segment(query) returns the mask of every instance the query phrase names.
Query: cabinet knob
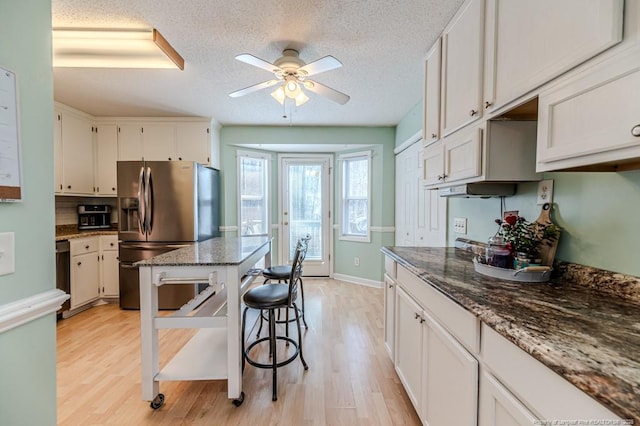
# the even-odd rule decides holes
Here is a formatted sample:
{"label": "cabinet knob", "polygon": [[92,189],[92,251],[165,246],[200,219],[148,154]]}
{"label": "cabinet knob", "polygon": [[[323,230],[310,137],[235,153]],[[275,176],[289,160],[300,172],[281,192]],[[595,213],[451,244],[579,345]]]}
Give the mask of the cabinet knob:
{"label": "cabinet knob", "polygon": [[89,247],[91,246],[87,245],[86,244],[85,249],[89,249]]}
{"label": "cabinet knob", "polygon": [[479,112],[476,110],[472,109],[473,110],[470,110],[469,114],[470,116],[474,116]]}
{"label": "cabinet knob", "polygon": [[437,134],[436,133],[432,133],[431,135],[432,139],[433,139],[437,138]]}
{"label": "cabinet knob", "polygon": [[640,137],[640,124],[639,124],[635,126],[631,129],[631,134],[635,137]]}
{"label": "cabinet knob", "polygon": [[83,263],[79,262],[78,261],[77,266],[81,266],[81,264]]}
{"label": "cabinet knob", "polygon": [[114,245],[114,243],[110,243],[110,246],[113,247]]}
{"label": "cabinet knob", "polygon": [[116,191],[116,188],[114,187],[112,187],[112,191]]}
{"label": "cabinet knob", "polygon": [[415,319],[416,319],[420,318],[420,314],[419,313],[415,313]]}
{"label": "cabinet knob", "polygon": [[394,285],[390,284],[389,283],[388,288],[392,288],[393,286]]}
{"label": "cabinet knob", "polygon": [[179,157],[180,162],[182,159],[182,157]]}
{"label": "cabinet knob", "polygon": [[485,109],[487,109],[493,105],[493,103],[489,101],[485,101],[484,106]]}
{"label": "cabinet knob", "polygon": [[68,185],[67,188],[70,189],[71,189],[71,185]]}
{"label": "cabinet knob", "polygon": [[171,160],[173,158],[169,157],[168,156],[168,160]]}
{"label": "cabinet knob", "polygon": [[425,322],[425,319],[421,317],[420,318],[420,322],[421,324]]}

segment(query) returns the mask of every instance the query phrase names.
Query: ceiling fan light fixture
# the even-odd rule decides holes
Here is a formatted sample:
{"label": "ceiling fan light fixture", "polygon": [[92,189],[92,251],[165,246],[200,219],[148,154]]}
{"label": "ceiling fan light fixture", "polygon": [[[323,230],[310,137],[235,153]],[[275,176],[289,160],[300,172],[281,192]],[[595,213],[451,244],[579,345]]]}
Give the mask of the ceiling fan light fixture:
{"label": "ceiling fan light fixture", "polygon": [[284,104],[286,98],[285,93],[284,86],[281,86],[271,93],[271,95],[275,100],[281,104]]}
{"label": "ceiling fan light fixture", "polygon": [[296,107],[298,107],[306,103],[309,99],[309,97],[305,95],[306,94],[302,91],[300,91],[300,93],[295,97],[295,101]]}

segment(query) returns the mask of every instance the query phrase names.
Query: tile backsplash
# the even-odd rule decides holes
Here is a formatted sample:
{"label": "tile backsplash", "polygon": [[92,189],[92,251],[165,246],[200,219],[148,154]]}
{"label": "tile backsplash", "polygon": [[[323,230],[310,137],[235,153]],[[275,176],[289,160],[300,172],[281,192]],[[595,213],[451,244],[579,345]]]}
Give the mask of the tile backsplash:
{"label": "tile backsplash", "polygon": [[110,205],[112,209],[111,216],[111,223],[117,223],[117,198],[114,197],[102,198],[93,197],[57,196],[55,198],[55,222],[56,226],[61,225],[78,224],[77,206],[81,204],[98,205]]}

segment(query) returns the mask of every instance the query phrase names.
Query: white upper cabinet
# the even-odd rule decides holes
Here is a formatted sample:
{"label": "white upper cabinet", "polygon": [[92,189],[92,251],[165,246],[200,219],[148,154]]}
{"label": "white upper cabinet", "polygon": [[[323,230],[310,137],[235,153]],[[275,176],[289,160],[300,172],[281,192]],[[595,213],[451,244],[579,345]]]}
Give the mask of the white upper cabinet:
{"label": "white upper cabinet", "polygon": [[178,160],[189,161],[195,161],[202,164],[209,165],[211,156],[211,142],[210,123],[206,122],[185,122],[183,123],[178,123],[176,129],[176,152]]}
{"label": "white upper cabinet", "polygon": [[96,192],[101,195],[109,195],[113,196],[117,195],[117,176],[116,163],[118,158],[117,141],[117,128],[116,124],[98,124],[95,128],[96,152]]}
{"label": "white upper cabinet", "polygon": [[148,161],[158,161],[177,160],[175,153],[176,145],[176,136],[175,125],[168,123],[145,123],[142,127],[142,135],[144,159]]}
{"label": "white upper cabinet", "polygon": [[93,127],[90,119],[81,115],[65,110],[60,112],[61,116],[62,154],[62,167],[63,193],[85,195],[90,195],[94,193],[94,172]]}
{"label": "white upper cabinet", "polygon": [[139,161],[143,159],[142,126],[137,123],[124,123],[118,125],[118,160],[123,161]]}
{"label": "white upper cabinet", "polygon": [[427,55],[425,63],[424,102],[423,144],[426,146],[438,140],[440,136],[440,93],[441,71],[441,39],[439,38]]}
{"label": "white upper cabinet", "polygon": [[63,187],[63,180],[62,176],[63,174],[62,167],[63,169],[62,158],[62,119],[61,112],[56,109],[54,111],[54,183],[54,193],[62,193]]}
{"label": "white upper cabinet", "polygon": [[490,111],[495,110],[609,48],[622,40],[623,0],[538,0],[534,1],[516,0],[487,0],[486,9],[484,107]]}
{"label": "white upper cabinet", "polygon": [[442,69],[441,96],[441,124],[442,136],[446,136],[481,117],[483,52],[484,0],[470,0],[464,4],[444,30],[442,37]]}

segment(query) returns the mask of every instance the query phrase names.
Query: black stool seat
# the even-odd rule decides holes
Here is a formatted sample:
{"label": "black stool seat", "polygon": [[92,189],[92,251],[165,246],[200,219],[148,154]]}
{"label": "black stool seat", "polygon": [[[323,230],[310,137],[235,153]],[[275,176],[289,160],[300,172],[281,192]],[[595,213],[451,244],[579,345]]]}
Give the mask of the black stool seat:
{"label": "black stool seat", "polygon": [[291,273],[291,265],[276,265],[278,266],[273,266],[262,270],[262,275],[268,280],[287,280]]}
{"label": "black stool seat", "polygon": [[[286,284],[266,284],[254,288],[245,294],[243,299],[246,306],[256,309],[263,309],[278,308],[283,306],[287,306],[289,295],[289,286]],[[295,300],[295,293],[293,297]]]}

